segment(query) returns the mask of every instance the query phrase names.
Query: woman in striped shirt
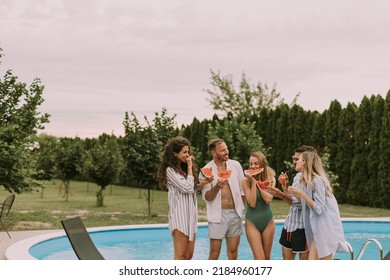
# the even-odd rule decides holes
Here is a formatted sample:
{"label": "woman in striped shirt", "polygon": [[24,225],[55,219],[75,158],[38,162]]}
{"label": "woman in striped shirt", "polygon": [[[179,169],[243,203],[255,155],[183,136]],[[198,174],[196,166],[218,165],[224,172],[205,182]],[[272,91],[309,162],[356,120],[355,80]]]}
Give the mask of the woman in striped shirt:
{"label": "woman in striped shirt", "polygon": [[[277,197],[290,205],[289,212],[285,220],[279,241],[282,246],[282,254],[284,260],[294,260],[298,252],[299,254],[299,260],[307,260],[309,255],[307,246],[304,226],[302,216],[302,206],[295,196],[289,194],[287,189],[288,187],[287,183],[288,177],[286,173],[282,172],[278,179],[282,187],[282,191],[274,187],[268,187],[269,192],[275,197]],[[306,145],[301,145],[295,149],[294,154],[292,157],[294,170],[296,167],[296,163],[300,157],[301,153],[308,151],[316,152],[316,148]],[[297,173],[294,178],[292,186],[296,187],[299,186],[302,173]]]}
{"label": "woman in striped shirt", "polygon": [[198,215],[197,196],[198,187],[203,187],[205,183],[201,183],[196,187],[197,178],[195,177],[197,173],[195,165],[193,163],[194,157],[190,155],[190,143],[186,138],[178,136],[172,139],[165,147],[157,174],[157,178],[161,186],[168,189],[168,195],[169,213],[168,218],[169,229],[173,237],[174,253],[174,259],[184,259],[188,260],[192,258],[195,244],[195,238],[197,230]]}

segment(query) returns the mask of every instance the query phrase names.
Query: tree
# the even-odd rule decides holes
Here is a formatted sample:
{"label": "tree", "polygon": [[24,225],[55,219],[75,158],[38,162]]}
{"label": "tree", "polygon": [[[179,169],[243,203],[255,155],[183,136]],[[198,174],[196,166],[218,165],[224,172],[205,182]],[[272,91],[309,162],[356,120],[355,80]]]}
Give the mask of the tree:
{"label": "tree", "polygon": [[311,112],[313,120],[313,125],[311,129],[312,130],[311,135],[311,142],[316,149],[320,152],[322,152],[322,151],[325,146],[325,137],[326,137],[324,128],[325,126],[325,111],[322,115],[317,111]]}
{"label": "tree", "polygon": [[263,143],[266,147],[270,147],[273,142],[273,137],[272,132],[273,126],[268,124],[271,123],[272,117],[274,111],[269,109],[263,108],[256,115],[249,118],[249,122],[254,122],[255,124],[255,129],[257,134],[262,137]]}
{"label": "tree", "polygon": [[279,106],[275,109],[273,124],[273,143],[272,147],[273,149],[272,154],[269,159],[270,161],[270,165],[274,168],[276,172],[286,170],[281,170],[283,162],[286,158],[290,158],[292,153],[291,149],[288,144],[288,139],[292,136],[291,129],[295,120],[292,121],[289,117],[289,110],[288,105],[284,104]]}
{"label": "tree", "polygon": [[132,111],[130,116],[126,111],[124,123],[125,137],[124,135],[122,142],[122,153],[124,157],[126,166],[125,172],[138,187],[147,187],[148,217],[151,217],[151,189],[157,185],[156,174],[158,168],[160,156],[163,150],[165,145],[168,141],[177,131],[175,128],[175,119],[176,115],[169,117],[165,108],[160,115],[157,112],[151,124],[145,115],[144,119],[146,124],[142,126],[139,121]]}
{"label": "tree", "polygon": [[123,168],[123,159],[117,140],[115,136],[110,136],[106,134],[101,134],[91,149],[85,152],[84,170],[87,176],[93,180],[101,189],[96,193],[96,205],[100,207],[104,206],[104,199],[103,192],[108,185],[113,183],[118,177]]}
{"label": "tree", "polygon": [[[18,81],[18,77],[13,75],[12,71],[8,70],[2,79],[0,79],[0,185],[10,192],[20,193],[26,191],[30,191],[43,186],[37,179],[37,171],[35,168],[35,158],[31,151],[35,149],[35,138],[37,131],[44,128],[43,125],[49,121],[49,115],[39,113],[38,108],[44,101],[42,96],[44,88],[40,81],[37,77],[29,87],[24,83]],[[2,56],[2,51],[0,48],[0,60]]]}
{"label": "tree", "polygon": [[55,136],[51,136],[46,134],[42,134],[37,137],[37,142],[40,147],[36,150],[37,154],[37,161],[36,168],[38,172],[38,179],[43,180],[50,180],[55,177],[55,153],[57,145],[57,140],[58,140]]}
{"label": "tree", "polygon": [[371,115],[372,108],[370,100],[365,95],[357,111],[354,133],[355,137],[354,146],[354,156],[351,167],[351,184],[347,194],[349,200],[352,204],[361,205],[369,205],[369,192],[371,191],[369,187],[370,178],[368,176],[368,168],[367,159],[369,155],[370,140],[370,135],[372,120],[372,113]]}
{"label": "tree", "polygon": [[83,149],[81,139],[77,137],[73,139],[65,137],[60,139],[57,146],[56,153],[56,174],[62,181],[60,189],[61,191],[64,186],[64,192],[63,196],[67,202],[71,193],[70,185],[70,181],[80,175],[83,169]]}
{"label": "tree", "polygon": [[[234,117],[241,116],[246,118],[258,114],[262,108],[273,109],[279,105],[284,103],[284,99],[280,98],[280,93],[276,91],[275,85],[270,91],[266,83],[264,86],[259,81],[256,86],[251,84],[249,79],[246,78],[245,74],[242,74],[241,82],[238,89],[236,89],[231,75],[221,77],[219,72],[217,73],[211,70],[211,84],[213,87],[212,91],[211,89],[204,90],[211,96],[207,100],[215,111],[222,112],[226,115],[230,114]],[[299,94],[297,94],[293,100],[292,105],[295,104]]]}
{"label": "tree", "polygon": [[333,188],[336,195],[339,203],[347,203],[347,192],[350,187],[351,171],[351,167],[354,155],[353,149],[350,147],[354,147],[354,130],[356,118],[357,106],[353,103],[348,103],[346,108],[342,110],[341,114],[337,125],[339,133],[338,144],[338,151],[337,155],[335,159],[335,171],[339,177],[339,186]]}
{"label": "tree", "polygon": [[309,113],[304,111],[302,107],[298,105],[293,105],[289,111],[289,119],[290,121],[289,125],[290,129],[290,134],[286,135],[285,133],[286,142],[288,142],[288,147],[289,155],[291,155],[292,151],[297,147],[301,145],[311,145],[311,134],[307,127],[309,127]]}
{"label": "tree", "polygon": [[342,110],[341,104],[336,100],[331,102],[329,109],[325,113],[325,141],[326,147],[329,152],[330,156],[329,161],[329,167],[331,170],[335,170],[336,161],[335,160],[338,154],[339,140],[339,135],[338,124]]}
{"label": "tree", "polygon": [[375,207],[382,207],[382,196],[378,195],[381,189],[380,178],[380,172],[379,170],[381,153],[380,148],[382,124],[384,109],[384,101],[383,97],[379,95],[375,96],[374,95],[370,98],[372,109],[372,117],[370,135],[369,149],[369,153],[366,162],[367,162],[368,170],[367,176],[370,178],[368,187],[369,189],[368,196],[369,194],[369,205]]}
{"label": "tree", "polygon": [[227,144],[229,148],[229,156],[233,159],[237,160],[242,163],[243,167],[246,168],[248,167],[248,162],[250,154],[255,151],[261,151],[267,155],[269,150],[263,146],[262,138],[258,136],[255,130],[255,126],[254,122],[250,123],[245,122],[238,118],[231,118],[227,117],[222,120],[214,125],[210,124],[209,127],[207,136],[209,141],[214,138],[220,138],[224,140]]}
{"label": "tree", "polygon": [[340,186],[338,181],[339,177],[337,174],[336,174],[331,170],[330,169],[330,160],[331,156],[329,153],[325,153],[321,156],[321,160],[326,171],[328,177],[332,185],[333,189],[337,189]]}
{"label": "tree", "polygon": [[182,136],[186,137],[190,141],[193,148],[193,152],[197,154],[195,156],[197,164],[204,166],[209,159],[207,144],[207,136],[209,123],[212,121],[206,120],[200,121],[194,118],[191,124],[186,126],[183,126],[180,132]]}
{"label": "tree", "polygon": [[381,206],[389,209],[390,207],[390,146],[390,90],[387,94],[385,101],[385,104],[382,121],[382,127],[380,137],[380,143],[379,145],[380,151],[379,178],[380,178],[380,194],[381,202]]}

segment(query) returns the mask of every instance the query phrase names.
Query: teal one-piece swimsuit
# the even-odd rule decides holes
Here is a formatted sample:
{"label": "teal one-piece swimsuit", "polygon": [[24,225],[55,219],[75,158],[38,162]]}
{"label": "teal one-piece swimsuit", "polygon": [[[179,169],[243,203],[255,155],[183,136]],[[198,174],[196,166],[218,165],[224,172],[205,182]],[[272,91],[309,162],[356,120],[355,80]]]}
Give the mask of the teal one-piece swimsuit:
{"label": "teal one-piece swimsuit", "polygon": [[273,214],[271,206],[265,202],[258,189],[257,189],[256,193],[257,199],[255,207],[253,209],[247,202],[246,216],[246,220],[250,221],[258,230],[262,233],[273,217]]}

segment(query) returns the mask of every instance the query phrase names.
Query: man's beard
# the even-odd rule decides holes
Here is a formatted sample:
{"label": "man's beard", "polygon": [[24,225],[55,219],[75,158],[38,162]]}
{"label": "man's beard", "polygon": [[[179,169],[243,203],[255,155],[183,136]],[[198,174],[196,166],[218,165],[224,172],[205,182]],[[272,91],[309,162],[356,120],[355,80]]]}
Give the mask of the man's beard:
{"label": "man's beard", "polygon": [[220,161],[227,161],[229,159],[228,155],[222,156],[217,155],[217,159]]}

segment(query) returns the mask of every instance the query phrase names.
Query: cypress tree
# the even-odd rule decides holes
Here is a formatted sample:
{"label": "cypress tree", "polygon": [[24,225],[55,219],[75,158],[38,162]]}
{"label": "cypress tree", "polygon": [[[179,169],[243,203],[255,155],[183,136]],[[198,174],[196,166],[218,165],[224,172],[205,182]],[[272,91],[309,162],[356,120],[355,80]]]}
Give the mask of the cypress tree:
{"label": "cypress tree", "polygon": [[316,143],[314,141],[313,129],[315,125],[316,119],[317,114],[318,116],[318,112],[316,111],[307,111],[307,119],[305,123],[305,139],[303,144],[305,145],[309,145],[315,147],[316,145]]}
{"label": "cypress tree", "polygon": [[293,150],[298,146],[303,145],[307,145],[307,137],[306,137],[308,129],[307,128],[307,120],[308,116],[305,112],[302,107],[298,105],[294,105],[289,111],[290,121],[289,125],[290,129],[290,134],[287,139],[288,143],[287,150],[288,148],[288,155],[290,155]]}
{"label": "cypress tree", "polygon": [[338,123],[342,109],[341,104],[336,100],[331,102],[329,109],[325,112],[325,143],[327,152],[330,154],[329,163],[329,169],[337,172],[335,164],[336,163],[335,159],[338,153],[338,140],[339,138]]}
{"label": "cypress tree", "polygon": [[372,122],[370,135],[369,148],[369,154],[367,159],[369,183],[369,187],[371,191],[369,193],[369,206],[380,207],[381,203],[381,199],[380,190],[380,174],[379,170],[380,162],[380,138],[382,126],[383,113],[384,109],[384,101],[383,97],[379,95],[375,96],[373,95],[370,99],[372,106]]}
{"label": "cypress tree", "polygon": [[380,146],[380,162],[379,166],[380,188],[380,194],[381,202],[381,206],[385,208],[390,209],[390,90],[386,96],[383,114],[382,123],[382,128],[381,130],[379,148]]}
{"label": "cypress tree", "polygon": [[273,137],[270,163],[272,163],[272,166],[278,174],[284,167],[284,161],[291,155],[291,151],[289,149],[288,143],[288,139],[291,134],[290,130],[289,107],[286,105],[281,105],[276,108],[275,120],[275,125]]}
{"label": "cypress tree", "polygon": [[269,117],[267,122],[267,126],[266,130],[268,135],[267,134],[264,138],[265,147],[266,146],[271,148],[270,154],[268,156],[268,161],[271,165],[272,162],[273,169],[274,167],[276,171],[276,165],[277,155],[273,152],[278,149],[279,149],[275,141],[277,132],[276,127],[276,123],[279,118],[280,118],[281,112],[279,106],[274,110],[270,110],[269,113]]}
{"label": "cypress tree", "polygon": [[321,153],[325,144],[325,111],[322,115],[317,111],[312,112],[314,120],[312,130],[312,142],[314,147]]}
{"label": "cypress tree", "polygon": [[268,123],[271,113],[270,115],[271,110],[264,108],[263,108],[255,115],[254,115],[250,118],[250,122],[254,122],[255,124],[255,130],[258,135],[263,139],[263,142],[266,147],[270,147],[270,138],[273,138],[272,137],[268,131],[269,127]]}
{"label": "cypress tree", "polygon": [[367,161],[369,154],[370,133],[372,120],[371,113],[372,108],[370,100],[365,95],[357,111],[356,121],[354,131],[355,131],[354,154],[351,169],[351,184],[347,193],[348,200],[353,204],[360,205],[368,205],[370,188],[370,179],[368,176],[368,166]]}
{"label": "cypress tree", "polygon": [[[273,147],[273,136],[275,132],[275,127],[276,119],[275,121],[276,110],[267,110],[267,119],[265,122],[265,127],[264,131],[260,134],[262,136],[265,146],[269,147]],[[270,156],[272,156],[272,151],[271,154]]]}
{"label": "cypress tree", "polygon": [[338,139],[338,151],[337,155],[335,159],[335,172],[339,178],[339,187],[335,188],[335,194],[337,198],[340,203],[347,203],[347,192],[350,186],[351,169],[352,161],[354,156],[353,149],[350,148],[354,146],[354,131],[357,109],[356,104],[352,103],[348,103],[346,108],[342,110],[338,123],[339,138]]}

